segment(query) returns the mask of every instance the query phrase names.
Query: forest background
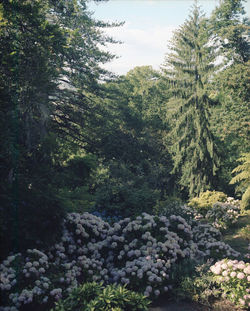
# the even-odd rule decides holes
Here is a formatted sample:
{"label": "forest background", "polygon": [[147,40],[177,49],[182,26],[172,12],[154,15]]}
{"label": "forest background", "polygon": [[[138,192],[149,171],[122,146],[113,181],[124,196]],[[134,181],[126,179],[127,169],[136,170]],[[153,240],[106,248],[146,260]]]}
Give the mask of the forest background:
{"label": "forest background", "polygon": [[5,257],[11,250],[17,252],[28,247],[42,247],[50,245],[60,236],[61,221],[66,213],[88,211],[112,219],[137,215],[143,212],[154,213],[176,201],[186,201],[207,190],[223,191],[228,195],[241,197],[249,185],[243,185],[235,194],[236,184],[230,184],[233,169],[238,165],[237,159],[243,154],[249,154],[249,88],[248,84],[249,66],[249,20],[244,17],[243,0],[223,0],[213,11],[209,17],[204,17],[196,3],[185,23],[176,30],[171,43],[171,49],[162,65],[162,70],[155,70],[150,66],[136,67],[123,76],[118,76],[104,69],[103,65],[116,57],[102,47],[116,41],[102,31],[109,27],[120,27],[122,23],[109,23],[95,20],[88,11],[86,1],[48,0],[44,1],[14,0],[0,3],[0,95],[0,130],[1,150],[0,169],[1,205],[0,210],[1,256]]}

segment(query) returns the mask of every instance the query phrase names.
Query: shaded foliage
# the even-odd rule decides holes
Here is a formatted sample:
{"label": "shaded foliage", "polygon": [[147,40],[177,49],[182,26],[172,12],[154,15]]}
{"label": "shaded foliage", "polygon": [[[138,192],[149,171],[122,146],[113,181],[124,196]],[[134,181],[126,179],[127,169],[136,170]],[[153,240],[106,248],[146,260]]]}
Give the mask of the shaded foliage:
{"label": "shaded foliage", "polygon": [[[90,106],[99,91],[98,81],[109,74],[99,66],[113,57],[110,53],[101,51],[97,46],[113,40],[103,35],[101,29],[110,25],[94,21],[86,9],[85,1],[12,1],[3,1],[0,6],[0,42],[1,46],[0,57],[0,85],[1,123],[0,127],[1,153],[0,159],[1,181],[1,239],[4,251],[3,256],[11,250],[17,251],[32,244],[36,241],[51,242],[60,232],[60,222],[67,206],[64,199],[67,199],[69,191],[77,191],[77,188],[86,186],[86,176],[90,175],[90,166],[83,153],[79,159],[69,160],[70,156],[78,151],[86,141],[81,130],[85,114],[94,117]],[[88,190],[82,189],[80,197]]]}
{"label": "shaded foliage", "polygon": [[[167,57],[161,73],[148,66],[136,67],[125,75],[118,77],[104,69],[102,65],[115,57],[105,48],[107,44],[116,42],[103,32],[104,28],[122,25],[122,23],[107,23],[94,20],[87,8],[87,1],[47,0],[43,1],[9,0],[0,3],[0,140],[1,144],[0,161],[0,214],[1,256],[33,246],[46,247],[60,236],[61,219],[66,212],[96,211],[106,216],[125,217],[153,211],[170,213],[172,209],[179,209],[181,204],[171,204],[176,196],[186,199],[208,189],[214,189],[233,195],[235,186],[228,184],[232,177],[231,173],[240,154],[249,152],[249,91],[248,80],[249,54],[248,21],[243,18],[243,1],[222,0],[209,19],[204,18],[196,4],[188,19],[175,33],[172,41],[171,52]],[[245,184],[242,193],[247,189]]]}

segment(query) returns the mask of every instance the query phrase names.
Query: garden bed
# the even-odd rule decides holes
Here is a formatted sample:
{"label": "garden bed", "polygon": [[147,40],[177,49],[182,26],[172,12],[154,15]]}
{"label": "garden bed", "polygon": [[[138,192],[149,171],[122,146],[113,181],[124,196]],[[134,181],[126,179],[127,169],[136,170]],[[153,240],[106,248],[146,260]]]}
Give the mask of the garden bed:
{"label": "garden bed", "polygon": [[[219,298],[227,290],[231,300],[246,306],[248,302],[249,293],[246,287],[250,266],[242,261],[236,260],[241,255],[222,241],[220,231],[209,224],[203,224],[196,221],[185,219],[179,215],[161,216],[150,215],[145,213],[135,218],[126,218],[111,225],[100,218],[88,213],[80,214],[71,212],[64,221],[64,228],[61,240],[48,250],[41,251],[36,249],[10,256],[0,265],[1,278],[0,287],[4,293],[3,300],[5,307],[0,309],[4,311],[24,311],[33,309],[50,310],[59,299],[64,299],[76,288],[80,287],[87,282],[101,282],[106,286],[113,284],[125,285],[128,289],[141,294],[158,303],[152,306],[151,311],[176,311],[181,308],[186,311],[195,311],[222,310],[217,306],[213,309],[197,303],[184,301],[193,298],[195,302],[213,302],[215,296]],[[231,281],[236,285],[232,288],[224,289],[220,285]],[[185,302],[176,303],[168,299],[174,297],[181,299]],[[112,304],[113,294],[106,301]],[[235,275],[228,278],[233,269]],[[210,268],[217,261],[215,267]],[[75,311],[69,308],[65,310]],[[238,291],[239,285],[242,290]]]}

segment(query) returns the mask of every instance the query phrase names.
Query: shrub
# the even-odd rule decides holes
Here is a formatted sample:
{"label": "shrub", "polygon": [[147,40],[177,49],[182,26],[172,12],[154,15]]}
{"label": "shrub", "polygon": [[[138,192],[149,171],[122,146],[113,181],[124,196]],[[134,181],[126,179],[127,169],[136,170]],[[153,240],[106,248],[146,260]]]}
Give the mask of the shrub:
{"label": "shrub", "polygon": [[150,215],[144,213],[133,221],[127,218],[115,224],[109,233],[108,241],[105,252],[108,253],[106,261],[109,268],[111,281],[123,284],[127,284],[129,288],[136,290],[140,289],[145,295],[154,298],[168,290],[171,283],[169,280],[169,272],[174,264],[181,262],[184,258],[195,257],[196,247],[192,240],[192,235],[191,228],[182,217],[172,215],[170,218],[163,216],[159,217]]}
{"label": "shrub", "polygon": [[24,253],[10,256],[0,265],[0,287],[2,291],[3,301],[3,305],[10,306],[15,310],[42,310],[51,308],[55,301],[63,297],[74,288],[84,282],[101,280],[102,278],[106,280],[107,276],[103,273],[104,265],[103,267],[104,260],[96,251],[94,245],[105,238],[110,226],[99,218],[87,213],[81,214],[72,213],[67,215],[64,221],[61,241],[53,246],[45,253],[38,250],[28,250]]}
{"label": "shrub", "polygon": [[210,210],[206,213],[205,217],[207,221],[217,228],[221,229],[225,229],[229,228],[232,224],[236,223],[238,218],[241,214],[240,202],[230,197],[227,199],[225,203],[220,202],[216,202]]}
{"label": "shrub", "polygon": [[239,306],[245,308],[250,307],[250,292],[249,288],[250,276],[250,264],[243,261],[223,259],[223,260],[216,262],[210,269],[214,275],[214,279],[218,284],[222,290],[224,295],[234,303]]}
{"label": "shrub", "polygon": [[211,258],[216,259],[220,259],[225,257],[225,255],[228,257],[238,257],[240,254],[234,250],[227,244],[221,241],[222,236],[219,230],[215,228],[209,224],[204,224],[198,223],[193,226],[192,230],[193,234],[193,239],[196,244],[198,249],[197,254],[202,259],[207,259]]}
{"label": "shrub", "polygon": [[153,214],[158,215],[162,215],[169,216],[178,213],[179,216],[184,216],[181,214],[181,210],[183,206],[183,202],[180,198],[172,196],[168,196],[170,197],[167,197],[163,200],[159,200],[153,208]]}
{"label": "shrub", "polygon": [[222,259],[226,256],[234,257],[238,255],[231,247],[220,241],[221,233],[211,226],[193,222],[190,226],[187,221],[180,216],[172,215],[170,217],[149,215],[144,213],[133,220],[128,218],[119,221],[111,226],[100,218],[88,213],[81,214],[71,213],[64,219],[62,239],[47,251],[29,250],[25,253],[9,256],[0,266],[0,286],[3,297],[2,302],[4,311],[10,310],[47,310],[52,307],[57,300],[64,298],[75,288],[86,282],[102,282],[106,285],[113,283],[127,285],[128,289],[138,291],[153,299],[172,288],[174,281],[170,279],[171,271],[176,267],[187,261],[208,258]]}
{"label": "shrub", "polygon": [[[10,256],[0,265],[1,277],[0,287],[2,292],[2,304],[11,306],[11,309],[7,307],[2,310],[32,310],[32,306],[44,304],[42,303],[51,304],[53,294],[60,296],[62,291],[55,290],[50,296],[50,292],[56,284],[52,284],[51,280],[46,275],[50,267],[49,265],[48,256],[44,253],[36,249],[27,251],[26,255],[21,255],[20,253]],[[28,308],[24,308],[25,306],[29,306]]]}
{"label": "shrub", "polygon": [[181,217],[187,221],[189,225],[192,225],[199,216],[199,214],[192,208],[183,203],[180,199],[175,199],[174,197],[164,201],[159,201],[155,207],[154,208],[155,213],[160,216],[165,216],[168,218],[172,215],[180,216]]}
{"label": "shrub", "polygon": [[219,229],[226,229],[236,222],[238,218],[241,214],[240,201],[235,199],[231,197],[227,197],[224,193],[220,192],[212,191],[207,191],[203,193],[198,198],[194,198],[189,202],[188,206],[192,211],[194,218],[204,222],[204,221],[210,223],[215,227]]}
{"label": "shrub", "polygon": [[203,304],[210,305],[215,298],[220,296],[221,292],[218,287],[213,277],[209,271],[210,266],[212,261],[207,261],[206,263],[199,265],[195,266],[195,271],[193,271],[192,275],[187,275],[183,274],[179,285],[174,292],[178,299],[190,299],[196,302],[202,303]]}
{"label": "shrub", "polygon": [[207,191],[202,193],[201,193],[199,197],[196,197],[190,200],[188,204],[188,206],[189,206],[198,211],[204,216],[205,216],[208,210],[212,208],[213,204],[214,204],[217,202],[225,202],[227,199],[227,195],[222,192],[214,191]]}
{"label": "shrub", "polygon": [[150,302],[146,297],[141,294],[133,292],[120,285],[109,285],[105,288],[102,284],[92,283],[87,283],[77,288],[72,291],[66,299],[59,301],[53,311],[76,311],[80,310],[91,311],[146,311],[148,310],[148,306]]}

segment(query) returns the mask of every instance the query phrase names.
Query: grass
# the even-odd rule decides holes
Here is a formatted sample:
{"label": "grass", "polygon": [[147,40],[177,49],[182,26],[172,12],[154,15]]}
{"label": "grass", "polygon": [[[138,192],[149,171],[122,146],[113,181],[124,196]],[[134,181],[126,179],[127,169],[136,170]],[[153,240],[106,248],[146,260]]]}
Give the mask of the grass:
{"label": "grass", "polygon": [[223,235],[223,241],[228,244],[237,251],[244,255],[250,252],[248,248],[250,241],[250,210],[249,210],[245,212],[245,215],[239,217],[237,223],[236,223],[231,227],[227,230],[225,232]]}

